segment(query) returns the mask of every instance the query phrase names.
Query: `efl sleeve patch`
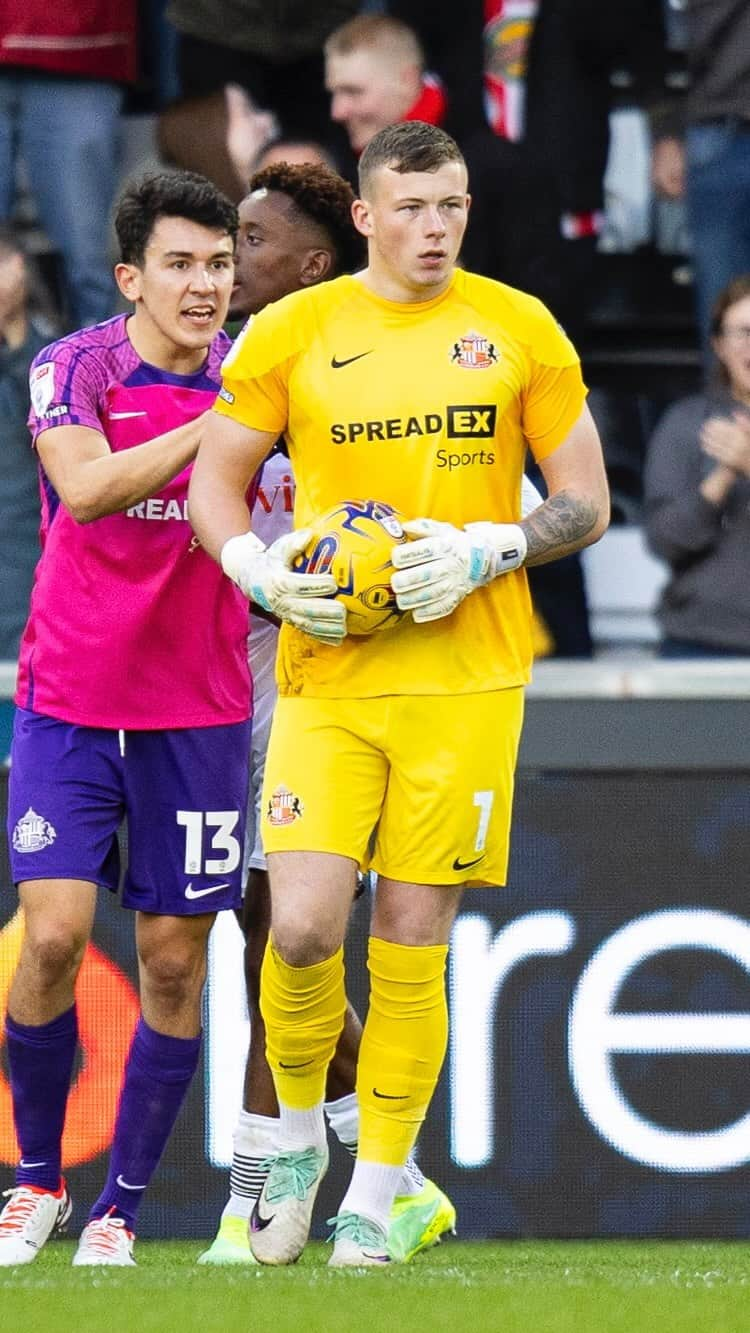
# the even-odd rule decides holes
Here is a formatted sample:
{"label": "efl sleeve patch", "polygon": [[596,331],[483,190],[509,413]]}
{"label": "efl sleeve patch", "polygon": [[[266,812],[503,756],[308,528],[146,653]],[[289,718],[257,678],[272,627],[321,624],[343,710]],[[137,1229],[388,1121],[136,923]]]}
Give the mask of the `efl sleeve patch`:
{"label": "efl sleeve patch", "polygon": [[30,393],[31,401],[35,414],[41,418],[54,397],[54,362],[43,362],[33,368],[30,377]]}

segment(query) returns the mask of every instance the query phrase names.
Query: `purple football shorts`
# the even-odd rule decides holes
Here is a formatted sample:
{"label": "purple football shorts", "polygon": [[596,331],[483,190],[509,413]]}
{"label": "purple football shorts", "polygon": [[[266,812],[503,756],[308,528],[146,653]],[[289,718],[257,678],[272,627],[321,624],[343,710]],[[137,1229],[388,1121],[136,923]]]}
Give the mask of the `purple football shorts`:
{"label": "purple football shorts", "polygon": [[8,837],[14,882],[43,879],[81,879],[117,891],[120,877],[119,826],[126,821],[128,844],[127,867],[122,890],[123,906],[161,915],[189,915],[239,907],[241,900],[242,859],[247,805],[250,722],[190,729],[122,732],[76,725],[19,708],[15,714],[8,799]]}

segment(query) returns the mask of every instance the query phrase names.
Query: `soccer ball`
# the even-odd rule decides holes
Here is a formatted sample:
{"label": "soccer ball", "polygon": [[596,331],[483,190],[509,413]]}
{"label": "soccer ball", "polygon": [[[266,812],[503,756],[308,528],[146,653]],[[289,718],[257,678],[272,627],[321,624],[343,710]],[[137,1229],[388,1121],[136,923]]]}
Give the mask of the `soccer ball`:
{"label": "soccer ball", "polygon": [[313,534],[306,548],[293,564],[296,572],[331,573],[338,584],[338,597],[347,607],[347,633],[362,636],[396,627],[404,613],[399,610],[390,582],[394,567],[391,562],[392,547],[408,540],[402,526],[402,518],[390,505],[372,500],[342,502],[309,524]]}

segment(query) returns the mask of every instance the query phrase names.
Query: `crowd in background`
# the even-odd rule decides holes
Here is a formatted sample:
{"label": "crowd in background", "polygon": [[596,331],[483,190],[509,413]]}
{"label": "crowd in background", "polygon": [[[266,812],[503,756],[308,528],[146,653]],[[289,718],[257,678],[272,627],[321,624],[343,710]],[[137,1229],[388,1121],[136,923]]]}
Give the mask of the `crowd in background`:
{"label": "crowd in background", "polygon": [[[750,476],[750,285],[741,285],[750,268],[750,7],[740,0],[474,0],[460,9],[441,0],[362,4],[360,0],[231,0],[99,0],[87,6],[64,0],[52,11],[39,0],[9,0],[0,16],[0,404],[0,565],[5,593],[0,614],[0,658],[13,659],[25,616],[37,547],[37,479],[26,430],[28,363],[50,336],[114,314],[110,227],[111,204],[126,175],[164,162],[201,171],[237,202],[253,169],[274,158],[327,160],[354,183],[358,155],[379,127],[408,118],[440,123],[457,138],[469,166],[473,208],[463,258],[466,267],[530,291],[549,305],[580,351],[607,457],[615,523],[639,524],[671,574],[661,613],[665,652],[750,652],[750,619],[744,614],[746,494]],[[558,655],[586,657],[594,652],[580,563],[574,558],[532,571],[532,593]]]}

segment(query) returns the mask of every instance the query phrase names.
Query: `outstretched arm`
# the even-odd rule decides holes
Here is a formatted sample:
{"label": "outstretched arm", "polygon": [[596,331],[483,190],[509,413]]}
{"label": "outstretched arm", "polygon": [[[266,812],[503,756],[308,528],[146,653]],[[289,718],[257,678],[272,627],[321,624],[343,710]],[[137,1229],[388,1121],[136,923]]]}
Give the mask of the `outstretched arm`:
{"label": "outstretched arm", "polygon": [[37,450],[44,470],[65,506],[76,521],[83,524],[104,516],[120,512],[155,494],[184,469],[196,454],[207,412],[194,420],[132,448],[113,452],[103,434],[88,426],[64,425],[43,430],[37,437]]}

